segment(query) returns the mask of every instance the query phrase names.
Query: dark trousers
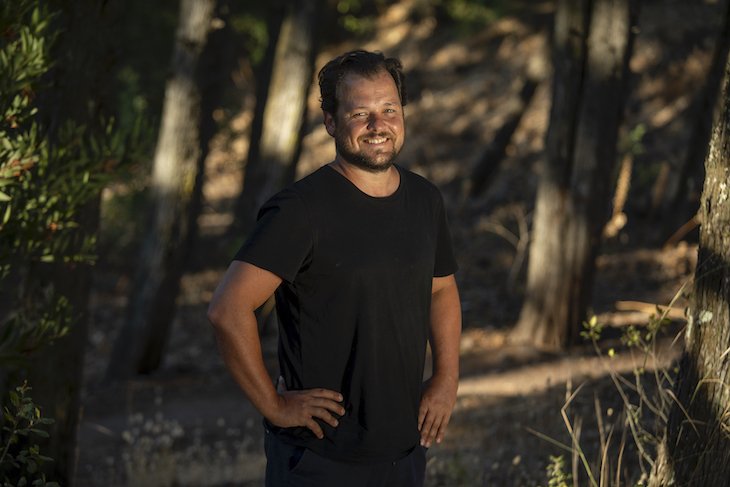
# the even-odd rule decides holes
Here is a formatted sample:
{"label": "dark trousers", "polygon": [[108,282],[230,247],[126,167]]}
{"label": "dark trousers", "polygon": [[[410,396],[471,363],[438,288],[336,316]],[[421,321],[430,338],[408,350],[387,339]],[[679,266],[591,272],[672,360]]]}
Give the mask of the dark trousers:
{"label": "dark trousers", "polygon": [[267,460],[265,487],[422,487],[424,483],[426,459],[425,457],[426,449],[418,445],[405,457],[396,461],[389,461],[372,464],[356,464],[335,461],[321,456],[308,449],[287,444],[267,430],[265,434],[265,449]]}

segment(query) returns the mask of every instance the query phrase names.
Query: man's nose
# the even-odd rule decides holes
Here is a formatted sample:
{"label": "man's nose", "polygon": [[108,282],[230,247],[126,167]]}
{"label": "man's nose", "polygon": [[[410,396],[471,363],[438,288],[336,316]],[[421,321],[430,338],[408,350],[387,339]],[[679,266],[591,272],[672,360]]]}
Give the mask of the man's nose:
{"label": "man's nose", "polygon": [[384,122],[383,117],[379,114],[375,113],[371,114],[368,120],[368,129],[376,131],[383,128]]}

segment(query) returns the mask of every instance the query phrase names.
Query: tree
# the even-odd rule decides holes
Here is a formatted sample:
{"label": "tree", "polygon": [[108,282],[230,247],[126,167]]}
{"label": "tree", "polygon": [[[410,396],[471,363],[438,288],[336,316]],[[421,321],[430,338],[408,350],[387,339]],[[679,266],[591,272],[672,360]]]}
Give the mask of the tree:
{"label": "tree", "polygon": [[307,96],[312,81],[315,51],[315,17],[319,0],[304,0],[298,3],[287,2],[285,17],[281,25],[275,49],[270,81],[264,108],[262,112],[260,140],[252,140],[245,172],[245,176],[239,209],[238,221],[243,233],[247,233],[252,227],[259,207],[275,192],[294,179],[295,168],[301,147],[301,133],[306,114]]}
{"label": "tree", "polygon": [[705,178],[700,210],[700,241],[692,295],[689,309],[685,349],[674,388],[677,400],[673,403],[666,429],[653,469],[649,485],[654,487],[675,486],[714,486],[727,485],[730,474],[730,363],[728,357],[730,346],[730,56],[726,55],[721,94],[718,98],[709,150],[705,160]]}
{"label": "tree", "polygon": [[[5,2],[0,9],[0,74],[0,187],[0,215],[0,301],[2,305],[0,344],[3,400],[9,398],[14,407],[31,398],[20,400],[11,392],[26,379],[32,385],[33,402],[43,409],[43,414],[55,419],[48,429],[50,437],[40,443],[42,453],[54,459],[47,476],[68,485],[72,482],[75,462],[75,446],[86,332],[86,317],[100,192],[111,171],[124,156],[126,142],[102,118],[103,78],[108,71],[102,60],[109,59],[104,26],[110,12],[107,2],[49,2],[54,13],[32,1]],[[8,472],[2,464],[4,480],[22,484],[22,473],[12,471],[24,465],[17,461]],[[28,475],[37,475],[33,464],[25,462]],[[16,452],[28,447],[23,443],[11,443]],[[2,429],[3,445],[8,445],[4,434],[10,430]],[[35,481],[25,476],[29,484]]]}
{"label": "tree", "polygon": [[116,379],[126,378],[139,372],[151,372],[159,366],[174,315],[175,303],[186,256],[188,252],[200,195],[201,172],[207,152],[208,139],[203,139],[201,123],[212,115],[201,111],[201,92],[199,80],[201,56],[208,41],[214,18],[216,0],[181,0],[178,25],[172,64],[172,76],[167,82],[162,119],[154,158],[150,192],[150,219],[143,241],[128,307],[127,319],[116,341],[107,371],[108,377]]}
{"label": "tree", "polygon": [[549,348],[560,348],[577,341],[590,298],[596,254],[602,230],[608,216],[609,182],[615,162],[617,139],[628,72],[628,63],[633,41],[632,29],[637,11],[635,0],[560,0],[557,5],[553,43],[553,100],[546,142],[546,154],[537,194],[535,217],[531,241],[525,301],[517,324],[511,334],[511,340]]}

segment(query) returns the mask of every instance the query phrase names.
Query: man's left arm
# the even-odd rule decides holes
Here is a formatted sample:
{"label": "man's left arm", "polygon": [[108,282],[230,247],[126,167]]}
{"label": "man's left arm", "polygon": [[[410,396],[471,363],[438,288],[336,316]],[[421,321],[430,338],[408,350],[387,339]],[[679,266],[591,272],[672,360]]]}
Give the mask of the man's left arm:
{"label": "man's left arm", "polygon": [[433,278],[431,310],[431,346],[433,358],[433,373],[422,395],[418,420],[418,425],[421,436],[421,445],[430,447],[433,442],[440,443],[444,436],[456,399],[459,375],[459,350],[461,327],[461,311],[458,291],[454,275]]}

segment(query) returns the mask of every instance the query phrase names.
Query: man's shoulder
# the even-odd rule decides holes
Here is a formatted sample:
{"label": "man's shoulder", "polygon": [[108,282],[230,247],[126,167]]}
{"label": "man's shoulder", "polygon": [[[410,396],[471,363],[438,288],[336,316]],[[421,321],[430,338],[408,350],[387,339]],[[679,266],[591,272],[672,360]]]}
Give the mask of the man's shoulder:
{"label": "man's shoulder", "polygon": [[398,166],[401,174],[402,175],[407,186],[416,190],[424,192],[429,196],[440,197],[440,191],[436,185],[423,176],[408,169]]}
{"label": "man's shoulder", "polygon": [[290,191],[295,193],[305,200],[322,195],[322,190],[326,188],[328,184],[329,169],[325,166],[321,166],[309,174],[294,182],[285,188],[284,191]]}
{"label": "man's shoulder", "polygon": [[323,167],[320,168],[298,180],[289,184],[271,196],[264,206],[278,205],[284,202],[297,205],[305,204],[313,199],[325,193],[322,189],[326,187],[326,172]]}

